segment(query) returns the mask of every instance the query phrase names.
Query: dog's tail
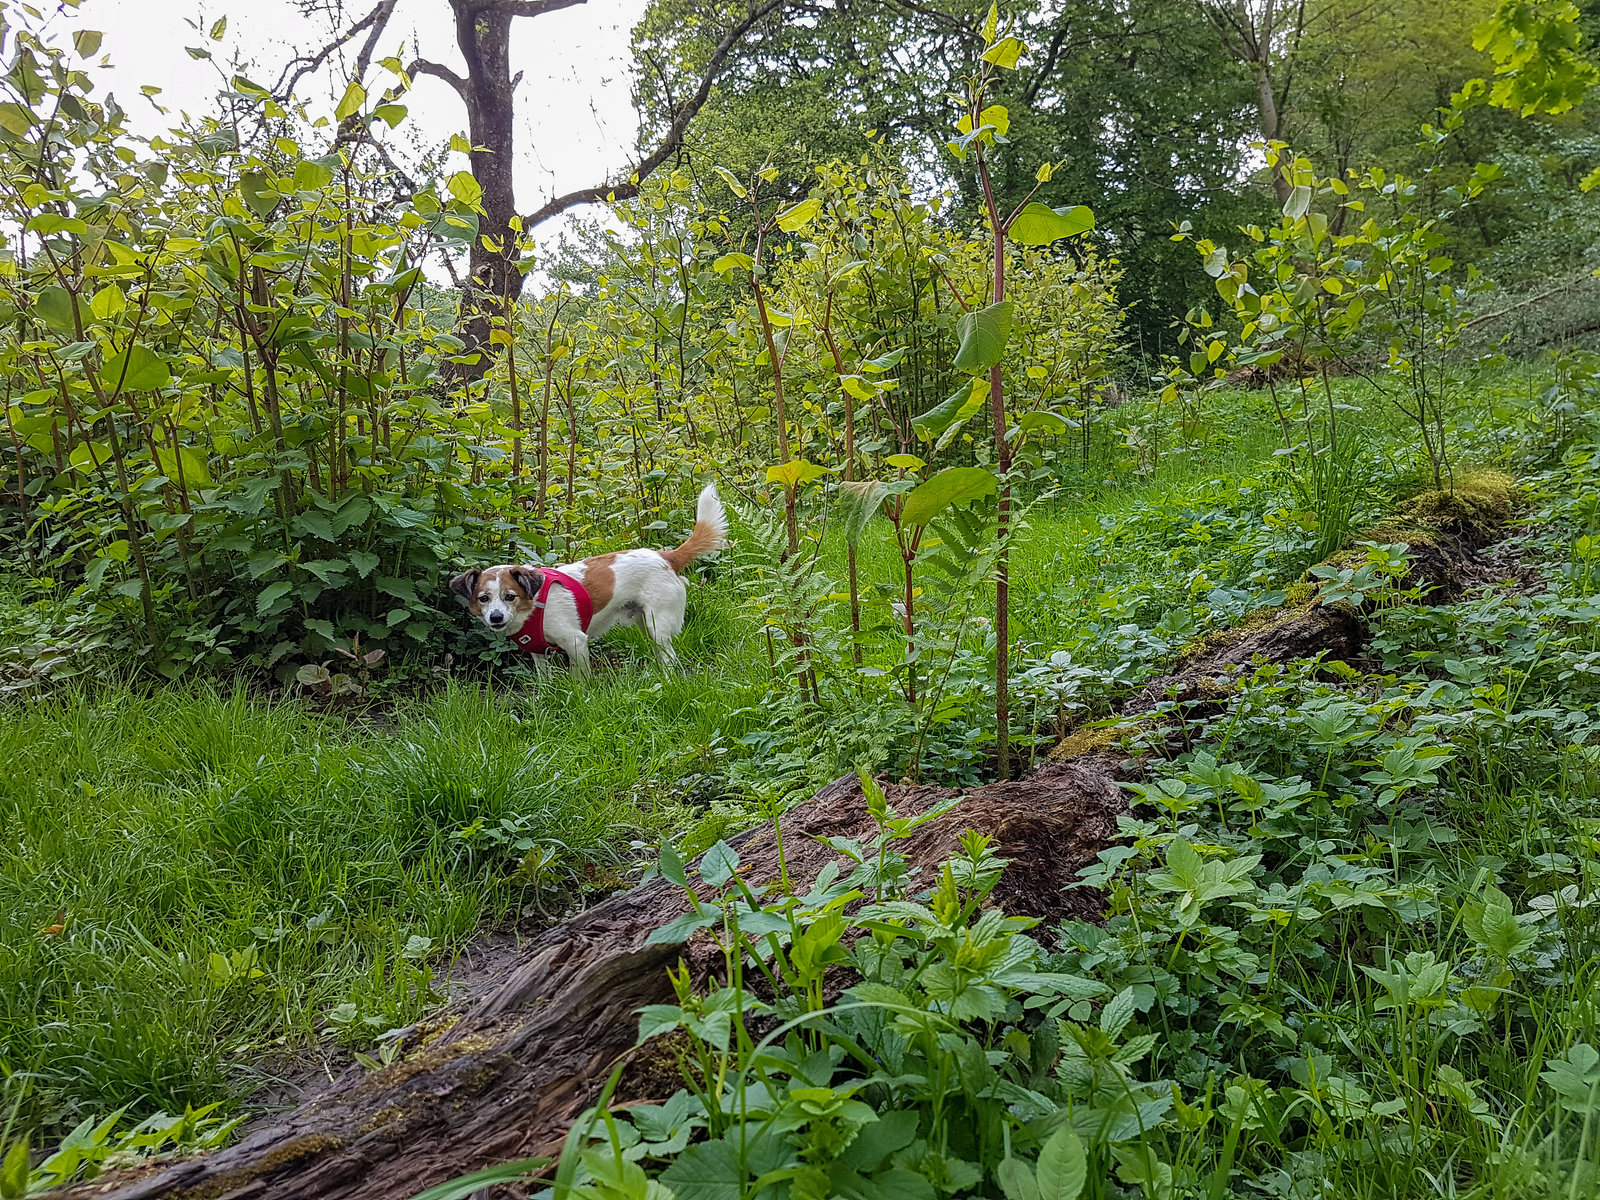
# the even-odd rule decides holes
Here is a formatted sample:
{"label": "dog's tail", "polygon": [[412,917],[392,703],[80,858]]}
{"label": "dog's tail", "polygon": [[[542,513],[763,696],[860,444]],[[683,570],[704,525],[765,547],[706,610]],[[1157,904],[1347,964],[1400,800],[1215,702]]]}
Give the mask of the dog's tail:
{"label": "dog's tail", "polygon": [[724,508],[719,498],[714,484],[708,484],[700,493],[697,501],[695,525],[689,537],[679,547],[661,552],[674,571],[680,574],[697,558],[727,546],[727,523]]}

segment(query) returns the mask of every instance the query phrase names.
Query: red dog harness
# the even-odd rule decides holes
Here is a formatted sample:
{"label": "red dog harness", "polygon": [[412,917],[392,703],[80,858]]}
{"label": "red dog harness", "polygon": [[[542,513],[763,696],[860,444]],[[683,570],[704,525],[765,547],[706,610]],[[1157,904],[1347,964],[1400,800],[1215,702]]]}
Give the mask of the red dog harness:
{"label": "red dog harness", "polygon": [[581,629],[586,633],[594,613],[592,598],[581,582],[560,571],[548,568],[539,568],[542,584],[529,618],[511,640],[520,650],[529,653],[546,653],[552,648],[544,636],[544,614],[551,587],[558,583],[566,588],[573,596],[578,612]]}

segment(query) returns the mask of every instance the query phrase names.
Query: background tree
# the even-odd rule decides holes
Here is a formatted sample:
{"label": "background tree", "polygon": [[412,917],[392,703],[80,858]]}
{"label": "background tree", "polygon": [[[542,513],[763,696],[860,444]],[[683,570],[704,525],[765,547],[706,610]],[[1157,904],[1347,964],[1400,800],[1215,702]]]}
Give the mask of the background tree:
{"label": "background tree", "polygon": [[[1129,342],[1153,355],[1170,338],[1171,322],[1209,294],[1209,285],[1169,238],[1177,222],[1224,229],[1265,216],[1271,201],[1239,183],[1246,170],[1243,148],[1256,133],[1250,77],[1238,64],[1216,53],[1216,34],[1204,12],[1183,0],[1069,0],[1017,14],[1017,35],[1029,47],[1014,73],[996,81],[994,99],[1017,114],[1006,146],[997,146],[989,163],[999,201],[1014,203],[1034,187],[1037,163],[1052,160],[1056,172],[1036,197],[1048,204],[1090,203],[1100,218],[1104,245],[1124,269],[1121,294],[1130,307]],[[975,70],[986,1],[936,0],[930,3],[841,1],[771,29],[731,63],[684,145],[687,153],[706,162],[759,165],[765,156],[799,183],[806,160],[855,159],[866,149],[868,130],[885,135],[922,191],[946,184],[958,188],[957,220],[979,219],[985,205],[975,174],[956,170],[941,149],[948,133],[944,98]],[[676,53],[680,29],[701,0],[654,0],[635,43],[644,59]],[[647,112],[668,112],[667,98],[645,73],[640,88]]]}
{"label": "background tree", "polygon": [[[510,49],[512,22],[585,3],[581,0],[444,0],[450,5],[463,71],[419,55],[404,68],[406,77],[429,76],[448,84],[467,110],[471,171],[481,216],[478,236],[471,240],[461,318],[469,357],[476,351],[479,360],[466,364],[470,373],[480,374],[487,368],[491,320],[522,293],[522,236],[542,222],[581,204],[634,197],[644,179],[679,151],[691,121],[701,109],[741,41],[768,18],[778,19],[789,0],[747,0],[703,13],[694,26],[693,55],[679,54],[661,77],[664,94],[671,94],[653,147],[617,177],[551,198],[527,213],[518,206],[513,180],[517,152],[514,116],[515,93],[524,73],[512,71]],[[351,79],[359,85],[393,18],[399,0],[380,0],[363,15],[348,22],[328,43],[288,64],[277,91],[286,100],[300,80],[323,65],[339,49],[360,40]],[[345,0],[301,0],[304,10],[325,13],[338,25],[346,19]]]}

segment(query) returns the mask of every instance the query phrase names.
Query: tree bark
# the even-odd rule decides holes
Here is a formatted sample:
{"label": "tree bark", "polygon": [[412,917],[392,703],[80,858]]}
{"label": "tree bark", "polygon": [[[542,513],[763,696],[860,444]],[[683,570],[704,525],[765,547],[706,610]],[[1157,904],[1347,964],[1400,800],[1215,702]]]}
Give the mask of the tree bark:
{"label": "tree bark", "polygon": [[471,242],[468,277],[461,301],[461,322],[468,355],[476,351],[479,362],[457,365],[457,375],[475,379],[484,375],[491,357],[489,335],[494,318],[504,315],[510,302],[520,297],[524,279],[512,220],[517,214],[513,177],[515,157],[513,79],[510,67],[510,35],[514,14],[507,5],[486,6],[479,0],[452,0],[458,46],[468,68],[460,93],[467,110],[472,175],[482,189],[483,216],[478,237]]}
{"label": "tree bark", "polygon": [[[702,978],[719,959],[710,945],[648,946],[649,933],[687,908],[679,891],[659,879],[617,895],[545,932],[491,971],[475,995],[431,1024],[432,1034],[408,1057],[368,1075],[353,1067],[328,1090],[230,1148],[143,1172],[119,1171],[57,1193],[63,1200],[147,1200],[158,1197],[294,1200],[399,1200],[471,1170],[520,1157],[556,1154],[570,1122],[594,1100],[618,1059],[631,1056],[641,1005],[672,1001],[667,968],[682,957]],[[1008,912],[1051,920],[1099,917],[1103,904],[1097,892],[1065,887],[1116,837],[1116,818],[1126,805],[1112,777],[1080,766],[1052,764],[1034,778],[969,790],[957,809],[924,826],[899,846],[926,879],[955,851],[964,829],[989,832],[1010,862],[994,900]],[[876,832],[854,776],[838,779],[782,819],[786,867],[796,889],[806,890],[827,861],[849,864],[819,839],[831,836],[866,838]],[[647,1049],[631,1060],[616,1101],[663,1099],[676,1087],[675,1072]],[[780,870],[771,824],[734,838],[748,880],[773,880]],[[905,816],[953,794],[944,788],[888,787],[889,800]]]}

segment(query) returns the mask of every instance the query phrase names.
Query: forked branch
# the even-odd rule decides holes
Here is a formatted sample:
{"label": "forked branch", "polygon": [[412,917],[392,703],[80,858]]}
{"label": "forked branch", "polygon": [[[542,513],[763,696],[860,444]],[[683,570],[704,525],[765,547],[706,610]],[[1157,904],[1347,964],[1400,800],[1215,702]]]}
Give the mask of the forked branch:
{"label": "forked branch", "polygon": [[711,90],[727,65],[729,57],[747,33],[763,19],[787,6],[793,0],[761,0],[748,7],[745,16],[728,29],[714,50],[701,74],[696,90],[674,109],[671,124],[657,147],[636,165],[626,179],[581,189],[555,197],[523,218],[523,229],[529,229],[573,207],[613,198],[621,201],[638,195],[642,181],[681,148],[690,124],[709,98]]}

